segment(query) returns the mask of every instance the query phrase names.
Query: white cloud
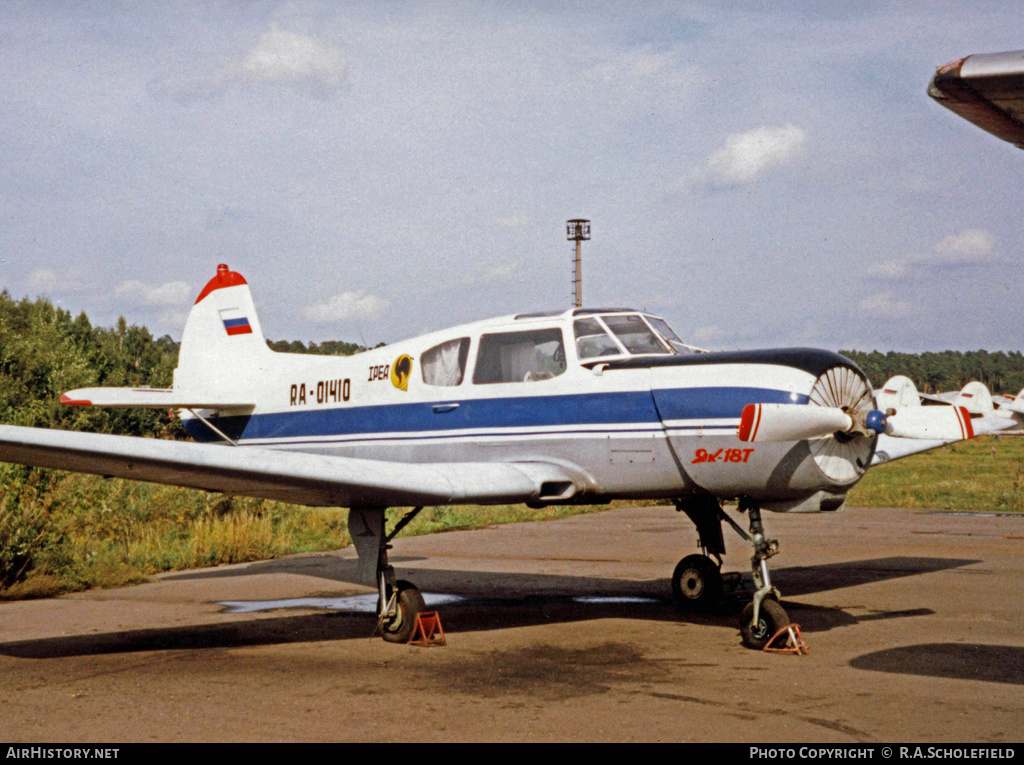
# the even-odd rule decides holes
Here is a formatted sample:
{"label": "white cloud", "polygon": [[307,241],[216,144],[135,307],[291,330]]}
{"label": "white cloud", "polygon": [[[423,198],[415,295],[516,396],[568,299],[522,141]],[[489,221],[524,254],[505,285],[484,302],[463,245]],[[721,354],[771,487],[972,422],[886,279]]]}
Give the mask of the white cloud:
{"label": "white cloud", "polygon": [[655,95],[670,101],[672,96],[678,96],[680,91],[688,92],[695,85],[707,79],[701,68],[683,63],[680,53],[673,51],[656,50],[649,45],[624,51],[591,69],[591,76],[607,88],[613,89],[617,98],[630,95],[639,96]]}
{"label": "white cloud", "polygon": [[980,229],[969,229],[957,234],[953,234],[946,237],[935,246],[936,259],[943,263],[950,264],[965,264],[983,262],[991,260],[995,249],[995,238],[990,232]]}
{"label": "white cloud", "polygon": [[356,318],[374,318],[380,315],[389,305],[389,300],[359,290],[355,292],[345,292],[334,296],[328,300],[306,307],[302,312],[303,316],[310,321],[319,324],[334,323]]}
{"label": "white cloud", "polygon": [[282,30],[275,25],[270,31],[262,35],[254,46],[239,58],[219,67],[203,69],[201,63],[196,71],[162,77],[153,82],[155,89],[164,95],[180,100],[211,98],[221,94],[230,88],[241,88],[266,84],[292,87],[322,97],[336,90],[344,83],[348,69],[347,60],[341,48],[318,39]]}
{"label": "white cloud", "polygon": [[790,124],[779,127],[765,126],[741,133],[735,133],[728,136],[724,147],[710,156],[707,161],[707,175],[713,181],[723,184],[737,184],[750,182],[768,169],[788,162],[802,151],[806,138],[804,131],[795,125]]}
{"label": "white cloud", "polygon": [[497,259],[496,265],[490,265],[485,261],[476,260],[472,267],[464,269],[461,276],[461,283],[468,286],[475,285],[481,285],[494,282],[507,280],[522,272],[523,259],[519,258],[514,258],[507,256],[502,256]]}
{"label": "white cloud", "polygon": [[516,228],[529,225],[532,221],[525,212],[517,211],[506,217],[498,218],[497,221],[500,225],[511,228]]}
{"label": "white cloud", "polygon": [[60,284],[55,272],[51,269],[44,268],[35,270],[29,274],[25,281],[25,288],[28,293],[34,295],[52,295],[57,291]]}
{"label": "white cloud", "polygon": [[936,244],[930,253],[913,255],[904,261],[892,260],[866,268],[865,275],[870,278],[884,280],[919,279],[928,277],[933,270],[952,267],[967,267],[1000,262],[1001,258],[996,250],[996,239],[990,232],[982,229],[967,229],[959,233],[948,235]]}
{"label": "white cloud", "polygon": [[894,297],[889,293],[879,293],[864,298],[859,305],[859,309],[864,313],[877,318],[888,319],[895,319],[908,318],[914,314],[914,307],[912,303]]}
{"label": "white cloud", "polygon": [[130,301],[133,305],[144,306],[170,306],[186,304],[192,296],[192,290],[189,284],[183,281],[174,281],[153,287],[136,280],[130,280],[121,283],[115,290],[116,297]]}
{"label": "white cloud", "polygon": [[182,310],[171,310],[160,315],[157,320],[156,325],[162,327],[167,327],[167,328],[180,331],[185,325],[190,311]]}
{"label": "white cloud", "polygon": [[311,83],[330,88],[336,88],[344,80],[347,64],[341,49],[312,38],[281,30],[274,26],[271,31],[263,35],[242,64],[242,70],[255,79],[279,84],[296,84]]}

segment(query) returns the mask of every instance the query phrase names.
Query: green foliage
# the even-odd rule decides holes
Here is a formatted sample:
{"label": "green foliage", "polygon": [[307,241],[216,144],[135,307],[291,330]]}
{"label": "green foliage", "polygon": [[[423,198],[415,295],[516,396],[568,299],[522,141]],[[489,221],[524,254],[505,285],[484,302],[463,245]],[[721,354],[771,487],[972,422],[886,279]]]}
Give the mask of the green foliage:
{"label": "green foliage", "polygon": [[1004,393],[1013,396],[1024,387],[1024,354],[1016,351],[1008,353],[982,350],[966,352],[946,351],[938,353],[930,352],[918,354],[899,353],[892,351],[885,353],[876,350],[869,353],[858,351],[840,351],[840,353],[856,363],[866,374],[874,387],[878,388],[893,375],[904,375],[913,380],[919,391],[929,393],[959,390],[970,381],[981,381],[993,394]]}
{"label": "green foliage", "polygon": [[7,424],[134,435],[180,435],[169,422],[166,413],[149,410],[111,410],[64,406],[59,403],[61,394],[73,388],[100,386],[169,386],[177,359],[178,344],[167,336],[155,341],[147,329],[128,324],[122,317],[113,329],[94,328],[83,313],[73,320],[70,314],[44,299],[14,301],[5,290],[0,293],[0,422]]}
{"label": "green foliage", "polygon": [[344,356],[349,356],[367,350],[362,346],[349,342],[339,341],[326,341],[319,344],[311,342],[307,347],[302,341],[272,341],[268,340],[267,344],[273,350],[277,352],[312,354]]}
{"label": "green foliage", "polygon": [[1024,438],[1005,435],[1001,437],[984,437],[917,455],[872,469],[849,494],[848,504],[881,507],[921,508],[967,512],[1019,512],[1024,510]]}

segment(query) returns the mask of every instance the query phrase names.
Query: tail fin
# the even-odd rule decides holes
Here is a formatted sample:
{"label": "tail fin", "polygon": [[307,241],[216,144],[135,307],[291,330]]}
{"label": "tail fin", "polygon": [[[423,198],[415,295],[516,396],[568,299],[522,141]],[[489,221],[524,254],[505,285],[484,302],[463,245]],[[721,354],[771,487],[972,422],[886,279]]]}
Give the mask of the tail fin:
{"label": "tail fin", "polygon": [[962,406],[972,413],[984,416],[990,416],[994,414],[994,406],[990,392],[984,384],[978,381],[973,381],[966,384],[953,402],[953,406]]}
{"label": "tail fin", "polygon": [[905,376],[898,375],[890,378],[883,386],[881,390],[876,391],[876,402],[877,408],[884,412],[890,409],[899,409],[921,405],[917,389],[912,380]]}
{"label": "tail fin", "polygon": [[174,378],[174,389],[178,397],[201,399],[213,396],[220,397],[246,389],[260,377],[273,353],[266,344],[247,283],[241,275],[220,263],[215,277],[209,281],[200,294],[190,313],[183,331],[178,363]]}

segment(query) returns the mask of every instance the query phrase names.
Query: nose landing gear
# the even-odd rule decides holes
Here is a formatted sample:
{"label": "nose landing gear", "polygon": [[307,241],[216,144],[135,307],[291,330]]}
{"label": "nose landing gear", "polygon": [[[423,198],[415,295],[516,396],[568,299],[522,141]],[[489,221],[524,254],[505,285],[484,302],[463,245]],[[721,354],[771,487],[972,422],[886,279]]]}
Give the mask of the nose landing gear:
{"label": "nose landing gear", "polygon": [[677,510],[686,513],[697,527],[702,554],[689,555],[679,562],[672,576],[672,590],[675,603],[680,610],[691,612],[708,612],[721,600],[723,593],[723,576],[720,571],[721,557],[725,552],[721,521],[728,523],[755,550],[751,560],[752,577],[755,589],[752,601],[744,609],[740,617],[740,630],[744,645],[757,649],[764,648],[775,634],[790,623],[788,616],[778,601],[780,597],[778,590],[772,586],[766,560],[779,552],[778,541],[765,537],[759,505],[748,497],[740,497],[739,510],[749,515],[749,535],[726,515],[715,497],[706,495],[676,500]]}

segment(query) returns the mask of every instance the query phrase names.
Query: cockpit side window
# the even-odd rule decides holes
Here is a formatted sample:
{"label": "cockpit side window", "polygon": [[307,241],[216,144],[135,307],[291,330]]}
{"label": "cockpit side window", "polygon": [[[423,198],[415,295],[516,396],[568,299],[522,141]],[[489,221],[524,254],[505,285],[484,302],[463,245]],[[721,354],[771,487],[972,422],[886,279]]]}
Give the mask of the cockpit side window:
{"label": "cockpit side window", "polygon": [[564,373],[566,369],[564,345],[560,328],[529,331],[487,334],[481,336],[473,380],[474,384],[486,384],[520,382],[532,382],[554,378]]}
{"label": "cockpit side window", "polygon": [[423,382],[427,385],[445,387],[459,386],[462,382],[465,372],[470,342],[469,338],[459,338],[438,345],[428,350],[421,355],[420,365]]}
{"label": "cockpit side window", "polygon": [[578,319],[574,323],[574,331],[578,356],[581,360],[598,357],[624,354],[625,352],[608,333],[600,323],[594,318]]}
{"label": "cockpit side window", "polygon": [[671,353],[639,315],[602,315],[603,321],[630,353],[637,354],[667,354]]}

